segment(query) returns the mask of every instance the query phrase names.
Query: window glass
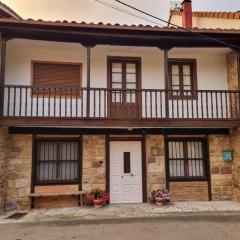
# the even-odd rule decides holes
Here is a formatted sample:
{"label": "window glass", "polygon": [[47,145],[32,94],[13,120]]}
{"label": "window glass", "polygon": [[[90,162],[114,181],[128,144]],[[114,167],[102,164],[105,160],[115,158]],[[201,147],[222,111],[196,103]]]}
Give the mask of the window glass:
{"label": "window glass", "polygon": [[127,83],[136,83],[136,74],[127,74],[126,77]]}
{"label": "window glass", "polygon": [[122,73],[122,64],[120,63],[112,63],[112,72],[115,73]]}
{"label": "window glass", "polygon": [[196,71],[195,62],[192,60],[184,60],[181,62],[180,58],[175,61],[174,60],[169,61],[170,68],[171,70],[169,74],[170,82],[170,86],[169,86],[172,91],[171,92],[170,97],[192,97],[196,96],[196,92],[190,90],[196,90],[196,84],[194,81],[194,76],[193,78],[194,72],[196,77]]}
{"label": "window glass", "polygon": [[124,161],[124,174],[128,174],[131,173],[131,165],[130,152],[124,152],[124,157],[123,155]]}
{"label": "window glass", "polygon": [[121,89],[122,87],[122,83],[112,83],[112,88],[117,89]]}
{"label": "window glass", "polygon": [[115,83],[122,83],[122,74],[116,73],[112,73],[112,82]]}
{"label": "window glass", "polygon": [[37,182],[60,182],[77,181],[78,177],[79,151],[78,145],[78,141],[47,141],[37,141],[37,147],[36,170],[36,178]]}
{"label": "window glass", "polygon": [[126,72],[129,73],[136,73],[136,64],[132,64],[128,63],[127,65],[126,63]]}
{"label": "window glass", "polygon": [[179,66],[177,65],[172,65],[172,75],[176,75],[175,76],[177,75],[178,77],[179,73]]}
{"label": "window glass", "polygon": [[204,168],[206,167],[206,161],[204,152],[203,141],[205,140],[180,140],[176,141],[172,140],[168,140],[168,156],[169,170],[169,174],[170,178],[182,178],[180,179],[189,178],[204,178],[206,172]]}
{"label": "window glass", "polygon": [[190,76],[191,75],[190,70],[190,65],[189,64],[187,65],[183,65],[183,75],[186,76]]}
{"label": "window glass", "polygon": [[189,76],[184,76],[183,79],[184,83],[184,87],[190,86],[191,84],[191,77]]}

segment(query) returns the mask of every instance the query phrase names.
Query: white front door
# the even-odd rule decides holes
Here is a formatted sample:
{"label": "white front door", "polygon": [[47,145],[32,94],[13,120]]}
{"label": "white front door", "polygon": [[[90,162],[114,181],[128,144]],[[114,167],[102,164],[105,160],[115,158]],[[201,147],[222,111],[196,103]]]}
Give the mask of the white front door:
{"label": "white front door", "polygon": [[137,141],[114,141],[110,143],[110,203],[141,203],[143,198],[142,195],[142,155],[141,142]]}

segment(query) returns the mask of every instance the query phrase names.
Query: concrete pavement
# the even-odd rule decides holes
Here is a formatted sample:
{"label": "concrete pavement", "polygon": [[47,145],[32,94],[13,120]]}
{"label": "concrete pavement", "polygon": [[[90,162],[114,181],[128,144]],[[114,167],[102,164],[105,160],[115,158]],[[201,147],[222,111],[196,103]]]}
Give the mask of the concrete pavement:
{"label": "concrete pavement", "polygon": [[50,222],[20,223],[9,223],[0,225],[0,239],[3,240],[59,240],[69,240],[73,239],[96,240],[102,239],[107,240],[160,240],[204,240],[240,240],[240,215],[231,216],[223,215],[216,216],[200,215],[193,215],[186,213],[185,215],[179,216],[170,216],[140,219],[132,219],[122,220],[116,219],[106,223],[95,222],[88,223],[73,221]]}

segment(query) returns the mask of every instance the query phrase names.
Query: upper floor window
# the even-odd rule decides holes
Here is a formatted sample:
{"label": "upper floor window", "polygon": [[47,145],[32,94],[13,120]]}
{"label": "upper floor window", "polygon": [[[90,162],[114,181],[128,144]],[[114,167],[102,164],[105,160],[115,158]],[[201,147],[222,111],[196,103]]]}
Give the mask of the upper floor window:
{"label": "upper floor window", "polygon": [[44,93],[46,97],[50,95],[61,94],[62,96],[65,94],[69,95],[73,94],[74,95],[79,94],[81,85],[82,65],[78,63],[62,63],[54,62],[32,61],[32,83],[34,88],[33,91],[34,94],[41,94],[42,96]]}
{"label": "upper floor window", "polygon": [[195,98],[197,97],[196,93],[197,87],[197,79],[196,64],[196,60],[192,59],[169,59],[169,89],[173,91],[170,92],[170,97],[174,99],[175,98],[187,99],[191,98]]}

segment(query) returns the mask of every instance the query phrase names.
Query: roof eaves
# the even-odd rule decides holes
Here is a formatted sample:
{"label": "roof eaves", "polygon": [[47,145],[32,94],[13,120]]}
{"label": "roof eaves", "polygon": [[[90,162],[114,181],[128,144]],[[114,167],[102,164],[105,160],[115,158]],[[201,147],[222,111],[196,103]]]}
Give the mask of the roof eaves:
{"label": "roof eaves", "polygon": [[[164,32],[183,32],[186,30],[173,27],[163,27],[147,25],[129,25],[113,24],[109,23],[105,24],[101,22],[97,23],[92,23],[80,22],[72,21],[70,22],[66,20],[62,21],[45,21],[40,19],[38,20],[28,19],[26,20],[20,19],[4,18],[0,18],[0,27],[3,26],[10,26],[14,24],[17,26],[22,26],[26,27],[29,26],[38,28],[39,27],[73,28],[79,28],[103,30],[118,30],[137,31],[141,31]],[[235,33],[239,34],[240,30],[238,29],[223,29],[217,28],[219,29],[203,28],[191,28],[193,29],[188,29],[194,32],[209,33]]]}
{"label": "roof eaves", "polygon": [[7,13],[8,14],[12,17],[16,19],[22,19],[15,11],[8,6],[2,2],[0,0],[0,9]]}

